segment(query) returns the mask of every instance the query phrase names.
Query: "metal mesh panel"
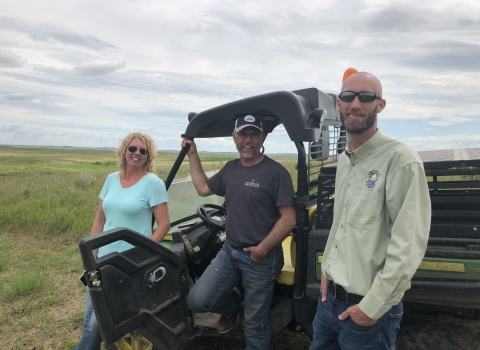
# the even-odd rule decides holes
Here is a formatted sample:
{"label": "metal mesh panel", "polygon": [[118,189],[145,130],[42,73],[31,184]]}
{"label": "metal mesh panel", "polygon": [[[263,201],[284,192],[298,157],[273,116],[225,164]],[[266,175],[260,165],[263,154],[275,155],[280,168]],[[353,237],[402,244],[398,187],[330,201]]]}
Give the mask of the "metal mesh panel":
{"label": "metal mesh panel", "polygon": [[318,178],[322,167],[337,163],[338,156],[344,151],[348,140],[346,131],[340,126],[322,126],[322,133],[319,142],[309,143],[308,155],[308,180],[309,192],[308,200],[309,202],[315,200],[317,196]]}

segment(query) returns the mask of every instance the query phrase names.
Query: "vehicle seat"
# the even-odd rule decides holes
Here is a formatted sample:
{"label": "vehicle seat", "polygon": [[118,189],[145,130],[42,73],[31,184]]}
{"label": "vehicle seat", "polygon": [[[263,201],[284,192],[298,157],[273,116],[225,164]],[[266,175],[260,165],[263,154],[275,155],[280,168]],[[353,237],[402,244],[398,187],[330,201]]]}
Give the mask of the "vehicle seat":
{"label": "vehicle seat", "polygon": [[[293,239],[293,235],[289,235],[283,240],[282,245],[284,256],[284,265],[280,274],[276,281],[280,284],[290,286],[294,284],[295,278],[296,249],[296,243]],[[310,230],[314,222],[317,210],[317,206],[315,205],[308,209],[308,218],[309,224]]]}
{"label": "vehicle seat", "polygon": [[289,235],[283,240],[282,245],[284,256],[284,265],[278,278],[277,277],[277,282],[280,284],[289,286],[294,284],[295,276],[295,261],[296,247],[296,243],[293,239],[293,235]]}

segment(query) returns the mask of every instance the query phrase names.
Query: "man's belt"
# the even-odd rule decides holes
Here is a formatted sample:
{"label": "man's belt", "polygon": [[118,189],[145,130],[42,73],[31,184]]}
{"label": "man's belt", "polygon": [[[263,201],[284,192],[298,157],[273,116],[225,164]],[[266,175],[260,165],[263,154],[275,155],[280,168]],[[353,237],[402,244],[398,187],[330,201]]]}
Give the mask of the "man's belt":
{"label": "man's belt", "polygon": [[363,296],[357,295],[358,294],[349,293],[341,286],[336,284],[332,281],[329,282],[332,284],[333,292],[334,297],[339,300],[344,301],[348,303],[357,304],[363,299]]}

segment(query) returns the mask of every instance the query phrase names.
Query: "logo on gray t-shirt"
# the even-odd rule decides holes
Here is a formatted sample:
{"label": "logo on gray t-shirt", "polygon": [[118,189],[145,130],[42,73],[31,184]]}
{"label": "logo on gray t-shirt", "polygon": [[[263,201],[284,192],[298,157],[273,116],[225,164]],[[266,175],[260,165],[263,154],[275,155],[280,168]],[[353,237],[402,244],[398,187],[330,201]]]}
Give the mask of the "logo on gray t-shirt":
{"label": "logo on gray t-shirt", "polygon": [[254,187],[258,188],[259,187],[261,186],[258,183],[257,184],[253,178],[251,182],[245,182],[245,186]]}

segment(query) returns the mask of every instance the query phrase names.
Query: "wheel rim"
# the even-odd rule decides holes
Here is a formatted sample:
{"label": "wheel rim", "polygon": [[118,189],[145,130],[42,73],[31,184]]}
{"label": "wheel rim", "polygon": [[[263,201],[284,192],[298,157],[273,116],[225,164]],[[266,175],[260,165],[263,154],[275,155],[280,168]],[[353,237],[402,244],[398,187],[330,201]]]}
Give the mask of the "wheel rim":
{"label": "wheel rim", "polygon": [[115,341],[115,345],[118,350],[153,350],[153,344],[140,334],[136,332],[132,332],[132,333],[125,336],[116,342]]}

